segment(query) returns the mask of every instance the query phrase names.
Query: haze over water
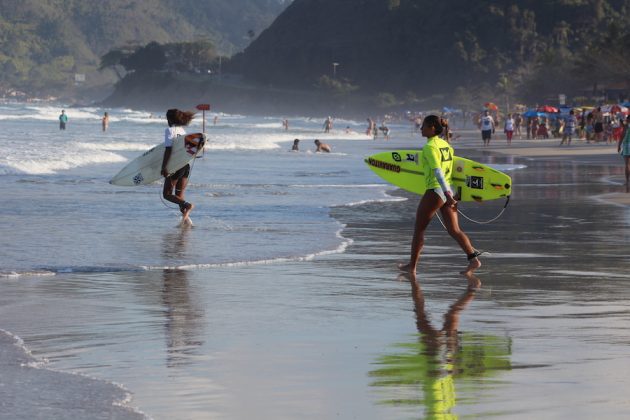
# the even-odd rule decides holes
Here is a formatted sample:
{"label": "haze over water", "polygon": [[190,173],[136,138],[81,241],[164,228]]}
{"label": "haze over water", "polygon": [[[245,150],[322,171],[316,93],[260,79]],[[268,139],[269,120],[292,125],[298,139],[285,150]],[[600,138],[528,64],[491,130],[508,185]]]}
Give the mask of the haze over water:
{"label": "haze over water", "polygon": [[[460,154],[510,170],[515,190],[508,209],[498,221],[485,226],[461,221],[478,248],[490,251],[479,274],[483,290],[467,295],[464,280],[457,273],[466,260],[437,221],[430,226],[416,287],[396,273],[395,264],[407,257],[417,197],[394,191],[365,169],[361,158],[391,145],[342,132],[347,124],[362,133],[364,125],[341,121],[332,136],[322,137],[320,121],[302,120],[286,135],[277,119],[226,116],[208,130],[216,145],[195,163],[188,198],[196,204],[193,230],[176,229],[177,212],[161,206],[159,184],[130,190],[111,186],[106,182],[126,161],[161,140],[165,122],[149,120],[144,113],[121,110],[109,133],[100,133],[99,110],[70,110],[68,133],[57,133],[56,109],[27,111],[47,118],[7,117],[1,140],[5,203],[0,231],[5,241],[0,282],[0,328],[20,337],[36,358],[49,360],[37,371],[52,376],[34,377],[40,389],[52,388],[63,397],[76,397],[88,418],[108,418],[109,401],[125,399],[120,383],[133,397],[130,404],[154,419],[257,418],[429,418],[444,415],[513,418],[565,418],[622,417],[628,410],[628,264],[624,250],[630,236],[630,212],[588,198],[617,189],[618,168],[500,158],[463,148],[478,144],[477,138],[454,144]],[[27,381],[16,381],[3,388],[11,418],[20,418],[23,409],[50,394],[33,392]],[[13,349],[2,370],[22,379],[29,370],[14,363],[31,358],[1,333],[0,350]],[[304,149],[312,149],[312,138],[322,138],[333,145],[336,154],[288,153],[288,139],[303,138]],[[503,203],[460,206],[471,218],[485,220],[499,213]],[[423,144],[406,126],[393,126],[394,148]],[[12,145],[30,133],[31,154]],[[455,323],[458,332],[448,339],[439,331]],[[134,418],[142,414],[124,410],[117,418]],[[3,109],[4,116],[24,113],[24,109]],[[48,418],[67,418],[68,411],[58,411]],[[49,370],[80,373],[96,380]],[[84,111],[84,119],[72,115]]]}

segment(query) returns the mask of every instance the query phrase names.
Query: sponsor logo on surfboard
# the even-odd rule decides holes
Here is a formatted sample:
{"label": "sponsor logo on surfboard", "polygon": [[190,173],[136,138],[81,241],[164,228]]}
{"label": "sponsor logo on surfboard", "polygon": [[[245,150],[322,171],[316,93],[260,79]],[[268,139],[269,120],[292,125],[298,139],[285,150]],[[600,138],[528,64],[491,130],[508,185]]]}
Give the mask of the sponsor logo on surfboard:
{"label": "sponsor logo on surfboard", "polygon": [[392,155],[393,160],[397,162],[401,162],[402,159],[401,158],[400,154],[396,152],[393,152]]}
{"label": "sponsor logo on surfboard", "polygon": [[368,159],[368,164],[377,168],[398,173],[400,173],[401,169],[401,166],[381,161],[371,158]]}
{"label": "sponsor logo on surfboard", "polygon": [[419,154],[417,153],[413,154],[411,153],[407,153],[406,156],[406,161],[409,162],[414,162],[417,166],[419,163]]}
{"label": "sponsor logo on surfboard", "polygon": [[473,176],[467,176],[466,179],[466,184],[469,188],[476,189],[483,189],[484,187],[484,179],[483,177]]}
{"label": "sponsor logo on surfboard", "polygon": [[137,173],[133,178],[133,183],[136,185],[138,185],[142,183],[144,179],[144,178],[142,175],[142,173]]}

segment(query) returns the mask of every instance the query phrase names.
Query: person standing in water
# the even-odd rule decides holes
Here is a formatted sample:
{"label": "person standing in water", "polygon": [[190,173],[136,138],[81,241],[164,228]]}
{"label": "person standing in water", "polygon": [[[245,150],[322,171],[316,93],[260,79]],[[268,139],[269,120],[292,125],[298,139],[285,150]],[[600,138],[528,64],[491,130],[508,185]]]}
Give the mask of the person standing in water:
{"label": "person standing in water", "polygon": [[423,146],[421,163],[425,178],[425,192],[417,208],[413,239],[412,238],[410,261],[406,264],[397,265],[401,271],[412,273],[416,272],[419,257],[424,245],[424,238],[425,232],[432,218],[440,210],[447,231],[458,243],[467,256],[468,262],[467,268],[460,273],[469,276],[482,265],[478,258],[481,253],[474,249],[469,238],[459,227],[457,208],[457,201],[454,199],[450,184],[453,170],[454,156],[454,151],[448,142],[439,137],[445,130],[448,134],[448,128],[445,121],[434,115],[429,115],[424,120],[421,127],[422,136],[427,138],[427,143]]}
{"label": "person standing in water", "polygon": [[66,130],[66,124],[68,120],[67,113],[66,115],[65,110],[62,110],[60,115],[59,116],[59,129],[62,130]]}
{"label": "person standing in water", "polygon": [[104,112],[104,115],[102,119],[102,130],[103,132],[107,131],[109,124],[109,117],[108,112]]}
{"label": "person standing in water", "polygon": [[190,165],[187,164],[173,173],[169,174],[167,169],[167,165],[171,155],[173,142],[178,135],[184,136],[186,133],[183,127],[188,125],[193,120],[195,113],[188,111],[182,111],[178,109],[169,109],[166,114],[168,126],[165,130],[165,148],[162,165],[161,173],[165,178],[163,190],[163,198],[178,205],[185,221],[194,207],[193,203],[185,202],[184,195],[190,173]]}

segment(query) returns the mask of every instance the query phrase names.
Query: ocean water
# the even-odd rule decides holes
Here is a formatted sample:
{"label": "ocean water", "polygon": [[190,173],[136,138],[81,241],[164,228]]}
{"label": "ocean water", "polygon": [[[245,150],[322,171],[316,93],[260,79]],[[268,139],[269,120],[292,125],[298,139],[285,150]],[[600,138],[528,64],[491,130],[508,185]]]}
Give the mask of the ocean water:
{"label": "ocean water", "polygon": [[[8,246],[0,258],[0,275],[45,274],[76,272],[101,272],[206,267],[306,259],[322,253],[342,251],[349,241],[340,235],[342,226],[328,215],[330,207],[376,200],[395,200],[385,193],[389,189],[373,177],[366,176],[360,156],[368,137],[360,133],[364,127],[352,121],[339,121],[331,134],[323,134],[320,119],[291,118],[291,131],[284,132],[279,118],[208,114],[209,145],[203,158],[195,160],[186,198],[197,206],[191,216],[196,226],[188,232],[172,230],[180,218],[175,206],[161,199],[161,181],[150,186],[127,188],[109,185],[108,180],[131,159],[163,140],[164,117],[131,110],[110,110],[110,130],[101,132],[100,119],[104,110],[93,108],[68,109],[69,122],[66,131],[58,130],[59,107],[5,105],[0,107],[0,173],[3,177],[2,191],[9,199],[4,202],[0,234]],[[326,142],[334,141],[334,153],[314,154],[314,137]],[[302,139],[300,152],[288,152],[293,137]],[[200,115],[186,131],[202,131]],[[177,250],[179,235],[187,235],[187,248]],[[212,123],[214,115],[219,117],[216,126]],[[347,125],[354,130],[346,135]]]}
{"label": "ocean water", "polygon": [[[343,252],[352,241],[342,235],[343,225],[329,215],[332,208],[370,202],[402,200],[387,194],[392,190],[363,168],[362,158],[371,139],[363,134],[365,124],[338,119],[331,134],[322,133],[323,120],[304,117],[290,118],[290,131],[284,131],[280,118],[207,113],[206,125],[209,141],[204,157],[194,161],[186,198],[195,204],[193,228],[181,229],[179,211],[161,198],[161,183],[140,187],[126,188],[109,185],[108,180],[129,161],[162,140],[166,122],[163,116],[129,109],[66,108],[69,119],[65,132],[58,129],[59,106],[6,104],[0,106],[0,174],[3,180],[0,191],[5,198],[1,206],[0,233],[4,245],[0,257],[0,279],[5,287],[40,279],[46,284],[61,284],[65,275],[96,276],[100,281],[115,273],[136,273],[141,278],[160,278],[171,269],[179,277],[212,269],[311,260],[318,256]],[[67,418],[69,408],[56,399],[55,392],[77,401],[85,418],[136,418],[140,413],[119,408],[127,402],[130,394],[112,378],[104,383],[85,377],[49,370],[46,361],[34,359],[19,337],[8,331],[0,332],[0,350],[5,359],[3,363],[16,379],[24,375],[46,391],[39,402],[46,418]],[[1,401],[17,401],[4,415],[17,419],[21,403],[29,401],[28,382],[16,381]],[[314,138],[330,143],[334,150],[329,154],[315,154]],[[89,319],[95,302],[82,309],[72,303],[69,312]],[[102,133],[100,121],[104,111],[110,112],[110,129]],[[186,131],[202,131],[201,112]],[[294,138],[301,139],[300,152],[289,152]],[[134,305],[116,307],[127,315]],[[59,406],[57,411],[47,411],[47,406]],[[39,417],[38,410],[23,415]],[[72,287],[61,294],[74,294]],[[86,382],[93,387],[82,391]],[[59,303],[60,308],[68,307],[68,303]],[[77,367],[66,366],[73,373]]]}
{"label": "ocean water", "polygon": [[[0,227],[4,245],[0,258],[0,418],[172,419],[417,418],[621,418],[628,412],[629,263],[625,252],[630,234],[630,211],[592,198],[621,189],[622,167],[614,164],[583,165],[563,158],[551,161],[498,157],[478,149],[477,133],[456,143],[457,153],[511,171],[515,187],[509,207],[496,223],[481,225],[460,221],[476,246],[488,252],[478,273],[484,287],[471,295],[458,272],[466,259],[436,220],[428,230],[417,285],[400,276],[394,265],[407,258],[417,198],[384,185],[361,163],[364,156],[391,147],[411,147],[421,143],[406,125],[393,125],[393,142],[373,141],[362,135],[363,123],[348,121],[338,122],[332,135],[322,136],[322,121],[292,118],[288,135],[277,118],[220,115],[218,124],[207,129],[213,141],[204,158],[196,161],[187,198],[196,204],[193,229],[177,228],[178,212],[161,204],[159,184],[138,188],[113,187],[106,182],[127,161],[161,140],[165,122],[140,111],[113,110],[111,131],[100,132],[100,109],[69,109],[70,121],[66,133],[58,133],[58,108],[3,106],[0,165],[4,197]],[[461,209],[474,220],[488,220],[500,211],[503,203],[462,204]],[[312,154],[314,137],[324,139],[335,147],[333,155]],[[294,137],[303,139],[301,153],[287,152]],[[348,124],[358,134],[344,134]]]}

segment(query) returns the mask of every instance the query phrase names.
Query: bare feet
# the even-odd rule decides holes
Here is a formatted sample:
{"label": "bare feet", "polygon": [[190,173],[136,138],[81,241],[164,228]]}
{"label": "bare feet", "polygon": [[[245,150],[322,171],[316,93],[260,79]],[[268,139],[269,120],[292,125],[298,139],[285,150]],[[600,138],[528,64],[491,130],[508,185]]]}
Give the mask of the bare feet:
{"label": "bare feet", "polygon": [[476,258],[471,259],[466,270],[461,272],[461,274],[465,276],[472,275],[475,270],[481,267],[481,263],[478,258],[474,257]]}
{"label": "bare feet", "polygon": [[194,207],[195,206],[191,203],[186,203],[182,211],[182,220],[187,220],[189,217],[190,212],[191,212]]}
{"label": "bare feet", "polygon": [[401,263],[397,265],[399,270],[407,273],[414,274],[416,273],[416,267],[411,265],[410,263],[406,264],[403,264]]}
{"label": "bare feet", "polygon": [[465,275],[468,281],[468,290],[471,291],[475,291],[481,289],[482,284],[480,279],[476,276],[474,274],[470,273]]}

